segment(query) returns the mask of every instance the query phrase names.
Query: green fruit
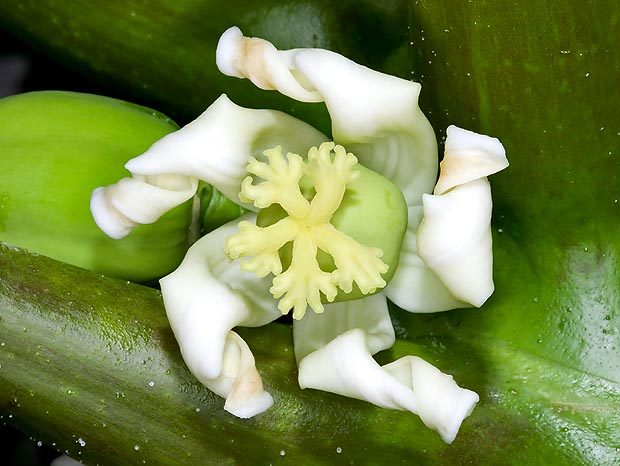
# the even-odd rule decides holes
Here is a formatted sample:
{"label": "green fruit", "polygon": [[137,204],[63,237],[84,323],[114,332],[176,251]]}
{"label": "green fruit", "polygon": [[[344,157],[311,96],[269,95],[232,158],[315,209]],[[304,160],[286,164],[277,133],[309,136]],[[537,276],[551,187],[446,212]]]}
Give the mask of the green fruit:
{"label": "green fruit", "polygon": [[109,275],[136,281],[146,281],[158,278],[174,269],[181,261],[188,247],[188,234],[191,217],[191,200],[168,213],[153,225],[138,226],[128,237],[121,240],[110,239],[95,225],[89,206],[91,193],[96,187],[110,184],[129,174],[122,168],[126,161],[142,153],[154,142],[177,128],[173,122],[157,112],[118,100],[93,95],[64,92],[37,92],[3,98],[0,104],[0,240],[69,263]]}

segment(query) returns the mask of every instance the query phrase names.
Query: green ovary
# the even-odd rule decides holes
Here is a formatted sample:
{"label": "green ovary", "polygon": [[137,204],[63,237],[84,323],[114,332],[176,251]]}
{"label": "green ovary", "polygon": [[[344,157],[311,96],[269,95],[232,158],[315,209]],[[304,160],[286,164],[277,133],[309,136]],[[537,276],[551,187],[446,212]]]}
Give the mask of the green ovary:
{"label": "green ovary", "polygon": [[357,163],[356,157],[333,143],[323,143],[319,148],[311,147],[306,160],[296,154],[283,155],[279,146],[265,152],[266,163],[251,157],[247,167],[249,173],[263,179],[256,185],[250,175],[243,181],[240,197],[244,202],[251,202],[260,209],[256,224],[241,221],[239,232],[227,239],[226,252],[232,259],[247,258],[240,263],[242,269],[263,277],[271,273],[275,276],[271,292],[279,302],[278,307],[284,315],[293,309],[293,317],[300,320],[309,305],[317,313],[324,312],[323,303],[355,299],[374,293],[386,286],[397,267],[401,244],[407,225],[407,206],[400,190],[392,182]]}

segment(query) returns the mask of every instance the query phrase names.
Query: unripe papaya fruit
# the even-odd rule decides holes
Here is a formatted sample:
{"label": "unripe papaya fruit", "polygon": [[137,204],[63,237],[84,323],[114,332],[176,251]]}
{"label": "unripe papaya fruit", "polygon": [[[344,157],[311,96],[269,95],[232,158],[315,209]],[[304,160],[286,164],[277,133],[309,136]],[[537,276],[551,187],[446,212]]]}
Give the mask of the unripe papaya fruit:
{"label": "unripe papaya fruit", "polygon": [[165,215],[154,224],[138,226],[132,234],[120,241],[108,238],[97,226],[91,216],[89,205],[92,189],[112,183],[129,173],[122,167],[126,161],[142,153],[155,141],[177,128],[176,124],[160,113],[119,100],[89,94],[55,91],[42,91],[7,97],[0,101],[0,240],[65,262],[112,276],[143,282],[158,278],[174,269],[182,259],[188,247],[188,237],[192,213],[192,202],[188,201]]}

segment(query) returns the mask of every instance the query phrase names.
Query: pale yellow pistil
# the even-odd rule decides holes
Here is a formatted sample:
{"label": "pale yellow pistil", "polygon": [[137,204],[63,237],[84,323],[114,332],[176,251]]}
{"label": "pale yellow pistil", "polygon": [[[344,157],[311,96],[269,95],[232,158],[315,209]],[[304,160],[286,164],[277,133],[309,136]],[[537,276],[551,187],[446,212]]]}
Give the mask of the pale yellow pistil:
{"label": "pale yellow pistil", "polygon": [[[380,259],[383,251],[359,243],[348,235],[337,230],[330,222],[341,203],[348,185],[358,177],[359,172],[351,170],[358,160],[341,146],[329,142],[310,148],[306,162],[298,154],[288,153],[285,159],[280,146],[263,152],[269,162],[265,163],[251,157],[247,167],[248,172],[265,180],[255,185],[250,175],[243,182],[239,197],[245,202],[251,202],[261,210],[278,203],[289,215],[268,227],[261,227],[246,221],[239,223],[240,231],[227,239],[225,250],[231,259],[249,257],[239,265],[244,270],[253,272],[260,278],[271,273],[275,276],[270,292],[279,300],[278,308],[285,315],[292,307],[294,319],[302,319],[308,305],[318,314],[324,311],[321,294],[331,303],[338,293],[338,288],[347,293],[352,291],[354,282],[363,294],[373,293],[387,284],[380,275],[387,272],[389,266]],[[328,273],[321,269],[317,257],[318,249],[332,256],[336,269]],[[293,244],[291,265],[284,271],[278,251],[291,240]],[[305,198],[300,187],[300,181],[305,174],[311,181],[316,192],[311,201]]]}

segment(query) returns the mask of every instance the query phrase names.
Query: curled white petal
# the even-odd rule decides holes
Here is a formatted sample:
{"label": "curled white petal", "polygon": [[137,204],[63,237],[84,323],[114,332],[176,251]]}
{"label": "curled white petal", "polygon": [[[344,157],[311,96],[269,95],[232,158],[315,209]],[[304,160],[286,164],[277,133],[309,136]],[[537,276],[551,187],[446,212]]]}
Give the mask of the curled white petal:
{"label": "curled white petal", "polygon": [[489,182],[484,178],[457,187],[443,195],[437,196],[427,195],[423,196],[424,206],[424,219],[419,230],[419,253],[425,262],[441,279],[453,296],[462,301],[480,307],[494,291],[492,268],[493,261],[490,223],[492,206]]}
{"label": "curled white petal", "polygon": [[94,219],[101,230],[109,236],[116,239],[124,238],[136,225],[154,223],[166,212],[188,200],[195,194],[198,183],[196,179],[177,175],[162,175],[155,177],[148,177],[137,175],[130,178],[124,178],[111,186],[95,188],[91,196],[90,208]]}
{"label": "curled white petal", "polygon": [[[248,348],[232,330],[235,326],[261,326],[274,320],[281,315],[269,291],[270,281],[258,278],[241,270],[237,261],[230,263],[224,252],[225,239],[237,230],[237,221],[223,226],[203,237],[191,247],[182,263],[177,270],[160,280],[164,303],[169,320],[187,366],[200,382],[227,399],[226,409],[242,417],[248,417],[268,408],[271,404],[269,395],[264,392],[260,378],[254,367],[254,361]],[[255,221],[255,214],[248,214],[242,220]]]}
{"label": "curled white petal", "polygon": [[419,228],[417,241],[418,253],[431,270],[437,274],[453,296],[457,299],[475,306],[481,306],[494,291],[492,268],[493,261],[491,227],[492,202],[490,185],[486,177],[507,166],[504,150],[498,140],[454,127],[449,127],[445,161],[440,176],[436,195],[423,195],[423,209],[424,217]]}
{"label": "curled white petal", "polygon": [[247,175],[246,166],[251,156],[261,157],[264,150],[280,145],[285,152],[306,153],[309,147],[328,140],[323,134],[301,121],[278,111],[248,109],[235,105],[223,94],[201,115],[194,121],[154,143],[145,153],[127,162],[126,167],[132,174],[132,178],[125,178],[113,185],[95,190],[91,204],[91,209],[98,225],[104,232],[117,239],[128,234],[137,224],[151,223],[164,213],[192,196],[197,189],[197,180],[203,180],[214,186],[230,199],[251,210],[257,210],[252,204],[242,203],[238,197],[241,183]]}
{"label": "curled white petal", "polygon": [[506,156],[504,147],[498,139],[483,135],[451,125],[447,128],[444,157],[441,163],[441,170],[440,177],[435,187],[434,194],[441,195],[453,188],[481,178],[487,177],[508,167],[509,163]]}
{"label": "curled white petal", "polygon": [[378,406],[391,409],[404,409],[416,413],[418,409],[414,393],[381,368],[372,357],[366,344],[364,332],[358,327],[345,332],[337,337],[324,347],[308,355],[299,362],[299,383],[302,388],[312,388],[330,392],[345,396],[370,402]]}
{"label": "curled white petal", "polygon": [[169,134],[155,143],[146,153],[129,161],[126,166],[131,172],[146,175],[172,173],[195,177],[212,185],[232,200],[251,210],[257,210],[252,204],[242,203],[238,197],[241,183],[247,175],[246,166],[251,156],[262,157],[263,152],[278,145],[282,147],[283,152],[306,153],[309,146],[318,145],[328,139],[323,134],[304,122],[278,111],[249,109],[238,106],[222,95],[204,112],[198,118],[179,130]]}
{"label": "curled white petal", "polygon": [[241,418],[249,418],[268,410],[273,404],[273,399],[270,394],[264,391],[262,380],[255,366],[255,360],[246,342],[236,333],[232,331],[227,334],[223,357],[223,365],[221,373],[214,379],[208,379],[203,382],[212,391],[225,399],[224,409],[234,415]]}
{"label": "curled white petal", "polygon": [[382,367],[401,383],[411,388],[415,395],[418,409],[417,413],[426,426],[438,432],[446,443],[452,443],[456,436],[464,419],[470,415],[479,399],[478,395],[473,391],[459,387],[451,375],[446,374],[422,359],[414,356],[407,356]]}
{"label": "curled white petal", "polygon": [[437,147],[433,130],[418,106],[419,84],[371,70],[333,52],[320,49],[298,49],[279,51],[270,43],[261,39],[244,37],[237,28],[231,28],[223,35],[218,46],[218,65],[223,72],[233,76],[248,78],[260,88],[273,89],[300,101],[324,101],[332,119],[332,131],[334,140],[355,154],[362,164],[380,173],[395,182],[401,189],[409,205],[419,204],[422,193],[431,192],[437,172]]}
{"label": "curled white petal", "polygon": [[394,275],[384,292],[389,299],[403,309],[411,312],[424,313],[444,311],[468,306],[467,304],[455,298],[436,273],[422,260],[418,254],[417,238],[419,225],[422,218],[422,206],[411,206],[409,210],[409,221],[401,249],[398,266]]}
{"label": "curled white petal", "polygon": [[244,78],[248,77],[257,87],[266,90],[278,90],[285,95],[297,100],[305,102],[321,102],[322,98],[316,90],[306,88],[298,81],[286,60],[284,60],[280,52],[269,42],[260,38],[245,38],[238,27],[232,27],[223,33],[219,40],[216,52],[216,63],[221,72],[229,76]]}
{"label": "curled white petal", "polygon": [[452,443],[462,422],[472,411],[478,399],[478,395],[470,390],[460,388],[452,378],[417,357],[408,356],[382,367],[371,357],[374,353],[390,347],[394,341],[394,334],[384,295],[376,295],[362,300],[326,305],[324,314],[306,314],[302,320],[294,322],[295,350],[299,368],[298,382],[302,388],[314,388],[370,402],[384,408],[409,411],[420,416],[425,425],[440,433],[444,441]]}
{"label": "curled white petal", "polygon": [[328,315],[308,313],[300,320],[294,322],[293,331],[296,359],[300,361],[309,354],[323,347],[339,335],[352,328],[363,328],[365,332],[366,345],[373,354],[391,347],[395,340],[394,330],[389,316],[386,298],[383,294],[379,293],[358,300],[339,302],[327,305],[325,309],[330,311]]}

